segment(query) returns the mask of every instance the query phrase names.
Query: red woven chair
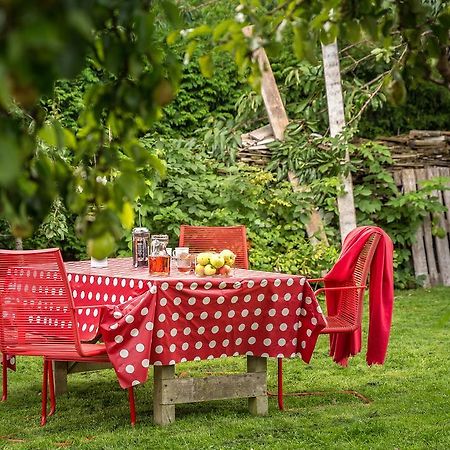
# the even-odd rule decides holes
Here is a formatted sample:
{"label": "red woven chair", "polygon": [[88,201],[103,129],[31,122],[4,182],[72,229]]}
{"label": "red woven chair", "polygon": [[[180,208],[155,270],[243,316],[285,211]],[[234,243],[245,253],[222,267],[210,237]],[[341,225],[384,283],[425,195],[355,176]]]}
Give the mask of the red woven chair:
{"label": "red woven chair", "polygon": [[[324,288],[320,288],[315,291],[316,296],[330,290],[341,291],[342,295],[336,316],[326,316],[327,326],[319,332],[322,334],[339,333],[351,333],[361,327],[362,320],[364,293],[372,260],[379,241],[381,237],[380,234],[374,233],[368,239],[358,257],[355,269],[350,278],[340,287]],[[283,411],[283,359],[278,357],[278,393],[277,391],[279,409]],[[325,281],[322,277],[317,279],[309,279],[308,283],[319,283]],[[303,395],[301,393],[290,393],[285,395],[296,396]]]}
{"label": "red woven chair", "polygon": [[[45,250],[21,251],[0,250],[0,351],[4,354],[44,357],[44,364],[42,390],[42,402],[41,425],[46,424],[47,416],[48,384],[50,393],[50,410],[48,415],[52,415],[56,408],[56,402],[54,389],[52,361],[103,362],[110,362],[104,344],[86,344],[81,342],[73,300],[59,249],[49,249]],[[136,420],[133,388],[128,388],[131,422],[133,426]],[[6,390],[7,374],[3,369],[3,386]]]}
{"label": "red woven chair", "polygon": [[236,255],[235,267],[244,269],[248,269],[249,265],[248,260],[248,252],[245,226],[226,226],[220,227],[198,226],[181,225],[180,229],[179,246],[189,247],[191,253],[198,253],[206,251],[220,251],[226,248],[234,252]]}

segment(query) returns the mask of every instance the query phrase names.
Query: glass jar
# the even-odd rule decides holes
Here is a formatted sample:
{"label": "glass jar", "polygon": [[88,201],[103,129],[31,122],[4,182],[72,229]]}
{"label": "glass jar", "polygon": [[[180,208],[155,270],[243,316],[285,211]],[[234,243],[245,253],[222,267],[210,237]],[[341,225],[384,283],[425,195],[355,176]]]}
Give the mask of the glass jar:
{"label": "glass jar", "polygon": [[167,247],[169,239],[167,235],[152,235],[151,238],[149,258],[149,273],[152,275],[159,275],[166,276],[170,274],[170,256],[167,251]]}
{"label": "glass jar", "polygon": [[140,227],[138,228],[134,228],[132,232],[132,246],[133,266],[136,267],[146,266],[148,263],[148,256],[149,242],[150,234],[148,229],[144,227]]}

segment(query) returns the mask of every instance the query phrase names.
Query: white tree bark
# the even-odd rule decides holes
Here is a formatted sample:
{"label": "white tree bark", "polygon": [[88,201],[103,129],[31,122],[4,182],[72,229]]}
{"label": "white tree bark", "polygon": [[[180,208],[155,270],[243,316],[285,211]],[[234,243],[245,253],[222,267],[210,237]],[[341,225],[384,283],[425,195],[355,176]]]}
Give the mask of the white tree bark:
{"label": "white tree bark", "polygon": [[23,250],[23,245],[22,238],[18,237],[19,238],[15,238],[15,249],[18,250]]}
{"label": "white tree bark", "polygon": [[[333,137],[339,134],[345,126],[344,104],[343,99],[337,41],[333,43],[326,45],[322,45],[322,50],[326,88],[327,99],[330,130],[330,135]],[[344,193],[337,198],[341,236],[343,242],[348,233],[356,227],[356,218],[353,194],[353,187],[351,175],[342,178]],[[349,155],[346,151],[345,159],[349,161]]]}

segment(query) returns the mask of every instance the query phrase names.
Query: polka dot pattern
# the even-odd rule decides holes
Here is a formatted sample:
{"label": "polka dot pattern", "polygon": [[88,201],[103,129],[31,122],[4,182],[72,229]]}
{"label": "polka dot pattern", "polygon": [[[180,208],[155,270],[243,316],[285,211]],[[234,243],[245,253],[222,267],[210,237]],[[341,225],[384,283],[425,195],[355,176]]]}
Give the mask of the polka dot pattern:
{"label": "polka dot pattern", "polygon": [[145,269],[133,269],[128,259],[129,266],[112,267],[112,260],[108,268],[96,271],[88,269],[68,270],[72,292],[76,291],[77,316],[80,330],[86,323],[85,333],[97,334],[100,330],[122,388],[146,382],[149,365],[169,365],[184,361],[192,361],[247,354],[270,357],[299,355],[308,363],[319,332],[326,325],[311,288],[304,277],[236,269],[232,278],[198,278],[192,275],[178,274],[167,277],[150,277]]}

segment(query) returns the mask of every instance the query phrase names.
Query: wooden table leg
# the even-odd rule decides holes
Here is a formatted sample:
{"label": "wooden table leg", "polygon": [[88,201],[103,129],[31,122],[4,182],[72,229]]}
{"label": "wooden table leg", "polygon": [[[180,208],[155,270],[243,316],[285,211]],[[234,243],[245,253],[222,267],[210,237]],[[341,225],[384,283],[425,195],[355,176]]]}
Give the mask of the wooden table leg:
{"label": "wooden table leg", "polygon": [[55,395],[58,396],[67,392],[67,382],[68,366],[68,362],[64,361],[53,361],[54,384],[55,390]]}
{"label": "wooden table leg", "polygon": [[66,393],[68,390],[68,375],[71,374],[81,372],[86,372],[96,370],[108,369],[112,368],[111,362],[99,362],[95,363],[89,362],[57,361],[53,361],[54,383],[56,396]]}
{"label": "wooden table leg", "polygon": [[248,401],[248,405],[250,413],[254,415],[267,415],[268,413],[267,381],[267,358],[263,357],[247,356],[247,373],[259,373],[264,374],[263,378],[260,382],[260,386],[257,386],[262,390],[263,394],[255,397],[249,397]]}
{"label": "wooden table leg", "polygon": [[175,365],[169,365],[167,366],[154,366],[154,390],[153,413],[153,419],[155,424],[165,426],[175,421],[175,404],[168,404],[164,401],[163,394],[166,387],[166,380],[173,380],[175,376]]}
{"label": "wooden table leg", "polygon": [[268,411],[267,382],[267,358],[247,356],[247,373],[243,374],[216,376],[181,378],[175,378],[175,365],[167,366],[154,366],[154,394],[153,409],[154,423],[160,425],[168,425],[175,421],[175,405],[188,403],[239,398],[248,398],[249,412],[254,415],[266,415]]}

